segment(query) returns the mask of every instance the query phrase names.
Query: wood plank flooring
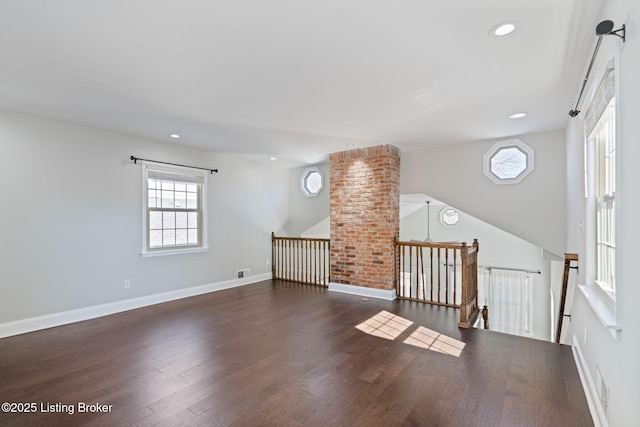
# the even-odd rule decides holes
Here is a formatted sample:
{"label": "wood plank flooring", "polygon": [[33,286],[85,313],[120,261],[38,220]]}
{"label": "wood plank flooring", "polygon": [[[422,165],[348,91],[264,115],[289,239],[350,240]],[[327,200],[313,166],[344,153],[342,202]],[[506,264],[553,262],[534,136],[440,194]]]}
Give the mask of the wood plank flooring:
{"label": "wood plank flooring", "polygon": [[[320,288],[277,281],[267,281],[0,340],[0,402],[36,403],[36,413],[0,413],[0,426],[326,426],[593,426],[570,347],[481,330],[457,328],[457,310],[406,301],[384,301],[337,293]],[[110,412],[79,412],[80,403],[112,405]],[[387,315],[388,323],[374,321]],[[65,410],[56,414],[56,404]],[[41,405],[54,411],[42,412]],[[396,337],[391,340],[374,334]]]}

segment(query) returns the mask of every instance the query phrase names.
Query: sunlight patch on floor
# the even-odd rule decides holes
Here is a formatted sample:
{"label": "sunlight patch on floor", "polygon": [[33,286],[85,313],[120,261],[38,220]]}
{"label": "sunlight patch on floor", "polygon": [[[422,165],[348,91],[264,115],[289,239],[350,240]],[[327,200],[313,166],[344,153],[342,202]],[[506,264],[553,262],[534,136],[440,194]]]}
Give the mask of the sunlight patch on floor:
{"label": "sunlight patch on floor", "polygon": [[[428,350],[459,357],[465,347],[465,343],[445,335],[422,326],[418,326],[403,342],[403,343]],[[383,310],[356,326],[357,329],[370,335],[390,340],[395,340],[404,332],[412,326],[414,322]]]}
{"label": "sunlight patch on floor", "polygon": [[370,335],[391,340],[395,339],[413,324],[413,322],[383,310],[377,314],[368,319],[356,326],[356,328]]}
{"label": "sunlight patch on floor", "polygon": [[465,345],[465,343],[422,326],[419,326],[408,338],[403,341],[406,345],[407,344],[442,353],[454,356],[459,357]]}

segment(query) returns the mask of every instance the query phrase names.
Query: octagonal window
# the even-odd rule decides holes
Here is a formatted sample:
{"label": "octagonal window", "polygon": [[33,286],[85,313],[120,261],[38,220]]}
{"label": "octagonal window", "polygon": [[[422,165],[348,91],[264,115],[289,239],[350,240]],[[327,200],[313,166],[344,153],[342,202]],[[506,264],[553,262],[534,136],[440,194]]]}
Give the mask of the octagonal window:
{"label": "octagonal window", "polygon": [[461,217],[460,212],[455,209],[450,207],[446,207],[441,210],[440,215],[440,220],[442,224],[449,227],[453,227],[459,223]]}
{"label": "octagonal window", "polygon": [[323,188],[324,184],[323,175],[321,171],[316,167],[312,167],[305,169],[301,176],[300,183],[301,190],[306,197],[317,197]]}
{"label": "octagonal window", "polygon": [[484,155],[484,174],[496,184],[513,184],[518,183],[524,179],[533,169],[534,153],[533,149],[520,140],[511,140],[497,143]]}

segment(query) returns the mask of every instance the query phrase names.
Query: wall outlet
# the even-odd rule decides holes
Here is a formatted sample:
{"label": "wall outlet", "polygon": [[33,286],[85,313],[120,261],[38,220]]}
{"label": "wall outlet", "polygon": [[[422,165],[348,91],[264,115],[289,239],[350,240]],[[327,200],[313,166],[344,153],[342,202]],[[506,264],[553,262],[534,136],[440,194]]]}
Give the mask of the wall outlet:
{"label": "wall outlet", "polygon": [[243,269],[237,271],[237,277],[238,279],[245,278],[249,276],[250,276],[250,269]]}
{"label": "wall outlet", "polygon": [[129,279],[124,279],[124,287],[125,289],[129,289],[131,286],[131,280]]}

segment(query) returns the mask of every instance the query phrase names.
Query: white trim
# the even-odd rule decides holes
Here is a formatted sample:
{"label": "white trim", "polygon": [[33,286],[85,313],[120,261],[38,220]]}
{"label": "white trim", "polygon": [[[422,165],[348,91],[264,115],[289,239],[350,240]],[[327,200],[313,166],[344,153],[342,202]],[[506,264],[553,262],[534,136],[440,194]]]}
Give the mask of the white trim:
{"label": "white trim", "polygon": [[162,256],[184,254],[189,253],[208,252],[209,247],[187,247],[181,248],[177,247],[176,249],[166,249],[151,251],[146,251],[140,252],[140,255],[145,258],[148,257]]}
{"label": "white trim", "polygon": [[602,324],[617,340],[621,340],[622,325],[616,321],[616,310],[611,304],[611,300],[600,287],[596,287],[595,285],[589,286],[581,284],[578,287]]}
{"label": "white trim", "polygon": [[352,285],[348,285],[337,283],[330,282],[328,288],[329,291],[358,295],[366,297],[376,298],[386,300],[396,300],[396,293],[395,289],[389,290],[378,289],[359,286]]}
{"label": "white trim", "polygon": [[572,350],[574,358],[586,397],[588,405],[595,427],[608,427],[608,421],[600,403],[595,385],[582,352],[578,344],[578,338],[573,334],[573,341]]}
{"label": "white trim", "polygon": [[271,273],[265,273],[246,278],[230,280],[187,288],[120,301],[61,312],[14,321],[0,324],[0,338],[12,336],[35,331],[96,318],[157,304],[189,297],[251,284],[273,278]]}

